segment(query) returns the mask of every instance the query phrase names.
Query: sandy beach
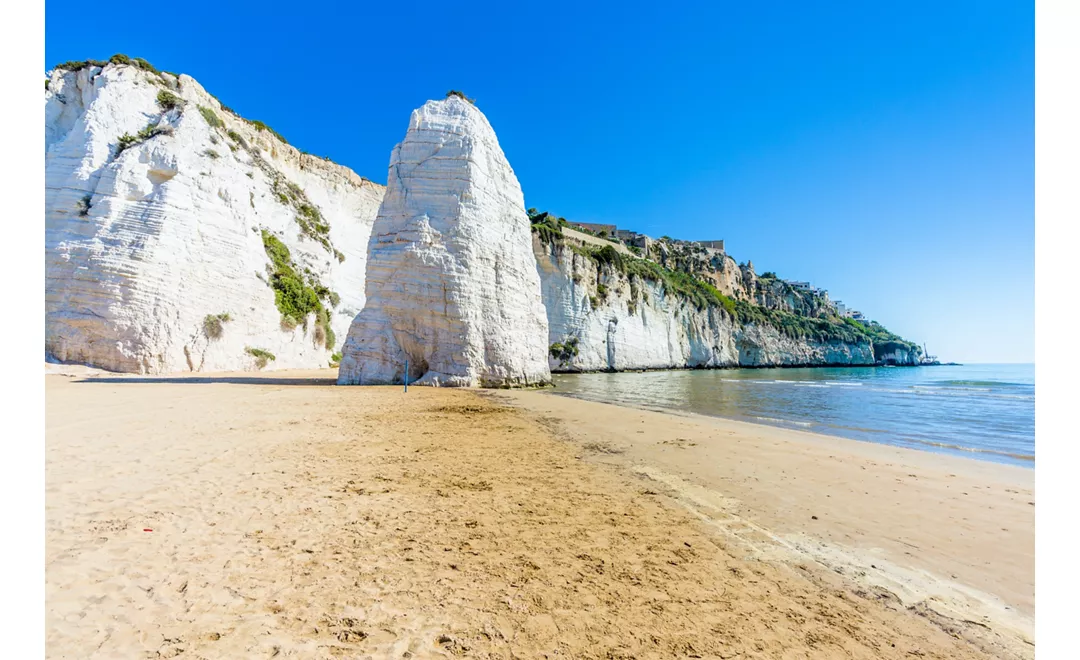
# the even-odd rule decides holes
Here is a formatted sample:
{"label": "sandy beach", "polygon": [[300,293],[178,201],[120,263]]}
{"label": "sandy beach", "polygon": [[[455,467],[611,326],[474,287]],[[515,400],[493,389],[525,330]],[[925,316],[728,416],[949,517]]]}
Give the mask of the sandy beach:
{"label": "sandy beach", "polygon": [[46,378],[46,626],[48,658],[418,657],[729,658],[1030,658],[1034,656],[1034,473],[1030,470],[724,420],[631,409],[561,397],[551,392],[336,387],[332,370],[143,378],[54,369]]}

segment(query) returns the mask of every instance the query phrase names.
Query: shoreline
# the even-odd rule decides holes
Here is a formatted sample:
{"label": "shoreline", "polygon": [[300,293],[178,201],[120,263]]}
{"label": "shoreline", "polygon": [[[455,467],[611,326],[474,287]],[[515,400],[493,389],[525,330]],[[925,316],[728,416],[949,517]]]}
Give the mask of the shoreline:
{"label": "shoreline", "polygon": [[148,653],[238,657],[261,655],[522,655],[703,657],[772,656],[903,658],[913,654],[944,658],[1033,657],[1033,526],[1031,470],[717,418],[638,410],[555,395],[554,391],[335,386],[334,369],[147,377],[94,373],[82,367],[46,376],[46,622],[50,656],[131,657]]}
{"label": "shoreline", "polygon": [[570,375],[605,373],[642,373],[662,371],[699,371],[728,370],[805,369],[828,368],[880,368],[938,366],[964,366],[958,363],[944,363],[931,365],[917,364],[896,364],[874,363],[859,364],[847,363],[809,363],[805,364],[747,365],[718,365],[714,366],[700,365],[649,367],[614,369],[592,369],[584,370],[552,369],[551,374]]}
{"label": "shoreline", "polygon": [[879,590],[909,607],[927,607],[946,617],[981,623],[1026,646],[1034,641],[1034,470],[1018,466],[683,411],[653,410],[590,400],[549,391],[542,393],[499,392],[495,397],[547,420],[562,436],[584,447],[591,460],[619,467],[669,489],[690,511],[723,527],[749,525],[757,536],[769,536],[766,545],[793,561],[813,561],[841,573],[858,576],[865,587]]}
{"label": "shoreline", "polygon": [[[919,366],[964,366],[958,362],[940,362],[933,364],[887,364],[883,363],[863,364],[838,363],[782,364],[735,364],[712,366],[702,365],[633,367],[620,369],[552,369],[552,375],[604,374],[642,374],[650,372],[692,372],[725,371],[729,369],[781,369],[852,368],[910,367]],[[45,364],[57,367],[81,367],[115,375],[138,376],[173,376],[177,374],[198,373],[203,372],[179,372],[168,374],[136,374],[129,372],[113,372],[103,367],[93,366],[80,362],[64,362],[46,355]],[[285,368],[283,369],[263,369],[256,373],[267,374],[277,371],[285,372],[306,371],[314,371],[314,369],[306,369]]]}
{"label": "shoreline", "polygon": [[[945,443],[932,443],[907,440],[924,446],[912,447],[816,431],[804,431],[790,426],[810,426],[812,423],[776,418],[774,423],[769,423],[765,418],[755,417],[755,421],[733,417],[670,408],[642,406],[622,401],[609,401],[566,392],[559,392],[556,385],[547,391],[554,395],[594,403],[607,404],[634,410],[639,410],[692,418],[709,418],[779,429],[804,432],[827,437],[887,447],[893,447],[961,459],[985,462],[1034,470],[1035,466],[1035,455],[1018,454],[992,450],[973,448]],[[1017,463],[1006,462],[989,458],[978,458],[977,453],[1014,459]]]}

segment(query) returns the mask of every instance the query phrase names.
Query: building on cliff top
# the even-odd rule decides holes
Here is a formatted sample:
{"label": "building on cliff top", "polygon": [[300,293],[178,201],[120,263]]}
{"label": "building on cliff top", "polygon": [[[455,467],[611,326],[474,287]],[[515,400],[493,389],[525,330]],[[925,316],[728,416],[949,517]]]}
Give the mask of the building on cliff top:
{"label": "building on cliff top", "polygon": [[621,241],[627,245],[641,249],[647,255],[653,240],[651,237],[631,230],[617,230],[615,235],[617,239]]}
{"label": "building on cliff top", "polygon": [[868,319],[860,312],[848,306],[841,301],[835,301],[834,304],[837,311],[838,315],[844,318],[852,318],[853,320],[864,321]]}

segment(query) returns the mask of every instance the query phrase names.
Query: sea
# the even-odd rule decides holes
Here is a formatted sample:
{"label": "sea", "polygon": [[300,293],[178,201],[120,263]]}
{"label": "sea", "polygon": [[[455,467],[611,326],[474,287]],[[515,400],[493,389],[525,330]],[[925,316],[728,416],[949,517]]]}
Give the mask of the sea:
{"label": "sea", "polygon": [[682,411],[820,433],[854,439],[1034,468],[1035,364],[973,364],[956,366],[691,370],[553,375],[556,394],[647,409]]}

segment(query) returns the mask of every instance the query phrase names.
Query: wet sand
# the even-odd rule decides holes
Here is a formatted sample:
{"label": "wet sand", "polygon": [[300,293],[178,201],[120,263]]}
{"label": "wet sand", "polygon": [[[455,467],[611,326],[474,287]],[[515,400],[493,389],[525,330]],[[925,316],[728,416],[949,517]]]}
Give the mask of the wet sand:
{"label": "wet sand", "polygon": [[559,396],[549,391],[500,394],[502,400],[511,401],[585,447],[591,460],[616,465],[666,486],[685,507],[728,530],[743,524],[768,535],[770,552],[779,549],[789,560],[810,559],[895,597],[909,607],[926,607],[947,616],[988,625],[1020,640],[1033,641],[1034,597],[1034,470],[983,461],[699,415],[641,410]]}
{"label": "wet sand", "polygon": [[[943,658],[1032,657],[1034,649],[1002,621],[965,620],[956,603],[935,595],[918,600],[913,577],[890,590],[858,575],[860,562],[879,550],[885,576],[953,573],[973,604],[988,594],[1025,613],[1025,555],[1030,487],[1014,482],[1007,497],[997,491],[1013,476],[978,467],[941,477],[930,459],[902,479],[897,473],[915,466],[870,448],[837,447],[830,458],[750,425],[720,429],[718,420],[696,420],[575,401],[541,392],[484,392],[422,388],[346,388],[333,386],[333,371],[162,378],[46,376],[46,623],[48,657],[496,657]],[[1019,540],[1003,543],[985,527],[990,518]],[[903,513],[905,503],[926,503],[927,511]],[[954,531],[932,528],[960,514]],[[995,573],[1001,586],[983,585],[980,576]]]}

